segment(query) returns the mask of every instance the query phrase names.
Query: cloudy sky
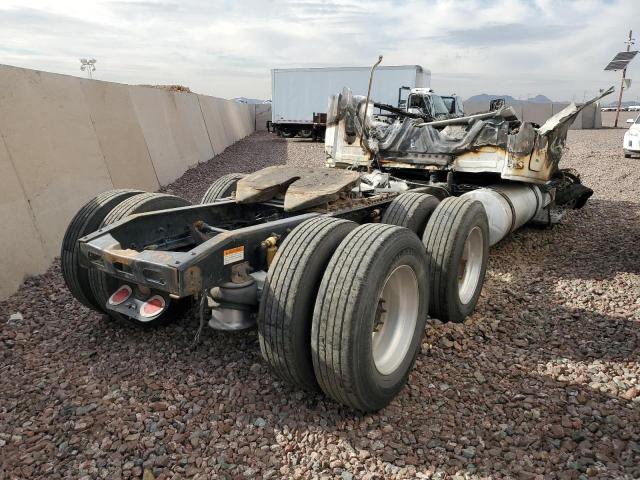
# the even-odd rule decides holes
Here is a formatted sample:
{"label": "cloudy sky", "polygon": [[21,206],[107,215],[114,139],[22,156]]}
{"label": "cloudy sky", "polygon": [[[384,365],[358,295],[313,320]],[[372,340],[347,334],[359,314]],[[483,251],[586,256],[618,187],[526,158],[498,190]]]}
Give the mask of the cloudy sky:
{"label": "cloudy sky", "polygon": [[[385,65],[419,64],[432,71],[432,87],[438,91],[468,96],[479,93],[509,94],[518,98],[541,93],[555,100],[582,100],[584,95],[593,96],[600,88],[619,83],[619,75],[602,69],[623,45],[631,27],[640,37],[640,6],[637,0],[581,0],[577,1],[531,0],[440,0],[436,1],[318,0],[112,0],[75,2],[63,0],[0,0],[0,63],[80,76],[79,57],[94,57],[98,60],[95,78],[126,83],[183,84],[198,92],[224,97],[270,98],[270,68],[370,65],[383,53]],[[624,98],[634,99],[640,96],[640,57],[630,66],[628,76],[639,79]]]}

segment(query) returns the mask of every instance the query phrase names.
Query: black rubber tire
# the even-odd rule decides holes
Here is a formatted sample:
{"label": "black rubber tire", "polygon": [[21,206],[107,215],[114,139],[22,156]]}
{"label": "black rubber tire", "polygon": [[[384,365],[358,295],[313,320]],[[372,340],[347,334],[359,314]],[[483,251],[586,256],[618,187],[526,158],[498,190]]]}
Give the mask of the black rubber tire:
{"label": "black rubber tire", "polygon": [[[179,301],[172,300],[168,309],[156,318],[147,322],[142,322],[116,312],[106,309],[105,305],[113,292],[124,282],[120,281],[97,269],[89,269],[89,283],[93,296],[104,312],[115,320],[125,323],[149,327],[166,324],[169,320],[173,318],[178,308]],[[104,219],[100,227],[105,227],[129,216],[135,214],[191,205],[187,200],[171,195],[156,193],[141,193],[125,200],[116,206],[112,210]],[[131,285],[135,293],[135,285]]]}
{"label": "black rubber tire", "polygon": [[631,158],[632,155],[630,154],[626,154],[625,152],[624,157],[627,158]]}
{"label": "black rubber tire", "polygon": [[[317,381],[324,392],[336,401],[364,412],[376,411],[386,406],[404,386],[419,350],[424,333],[428,307],[427,261],[423,245],[415,234],[406,228],[381,224],[364,224],[352,231],[339,246],[328,265],[320,285],[314,311],[311,336],[312,359]],[[418,291],[418,314],[415,329],[405,357],[394,371],[387,375],[382,375],[375,366],[372,350],[372,335],[377,306],[377,300],[389,274],[400,265],[410,265],[416,276]]]}
{"label": "black rubber tire", "polygon": [[[432,215],[426,227],[423,238],[429,263],[430,306],[429,310],[430,316],[445,322],[461,322],[473,312],[481,292],[486,271],[489,252],[489,229],[487,216],[484,207],[480,202],[461,197],[449,197],[442,201]],[[459,292],[459,268],[465,242],[469,233],[475,226],[479,226],[482,233],[483,243],[483,260],[475,293],[467,303],[461,304]]]}
{"label": "black rubber tire", "polygon": [[230,173],[222,176],[213,182],[204,194],[200,202],[200,204],[212,203],[220,199],[229,197],[235,193],[237,182],[246,175],[245,174],[235,173]]}
{"label": "black rubber tire", "polygon": [[304,221],[288,235],[278,250],[270,267],[264,287],[258,317],[258,327],[260,347],[263,357],[277,375],[289,383],[306,391],[318,391],[318,386],[314,373],[310,347],[311,335],[311,321],[319,285],[327,265],[339,244],[358,225],[354,222],[332,217],[322,216]]}
{"label": "black rubber tire", "polygon": [[381,219],[381,223],[400,226],[407,228],[421,237],[423,233],[429,218],[439,203],[438,198],[432,195],[424,193],[405,192],[397,196],[391,203],[385,211]]}
{"label": "black rubber tire", "polygon": [[297,135],[302,138],[311,138],[313,135],[313,130],[311,129],[302,129],[297,132]]}
{"label": "black rubber tire", "polygon": [[104,191],[88,202],[78,211],[69,224],[63,238],[60,257],[62,274],[65,282],[72,295],[86,307],[100,311],[102,311],[92,294],[88,281],[88,270],[79,265],[79,250],[77,240],[97,230],[105,217],[118,203],[134,195],[142,193],[140,190],[126,189]]}
{"label": "black rubber tire", "polygon": [[286,128],[280,128],[280,134],[282,138],[292,138],[296,133],[295,131],[291,131],[290,129],[285,127]]}

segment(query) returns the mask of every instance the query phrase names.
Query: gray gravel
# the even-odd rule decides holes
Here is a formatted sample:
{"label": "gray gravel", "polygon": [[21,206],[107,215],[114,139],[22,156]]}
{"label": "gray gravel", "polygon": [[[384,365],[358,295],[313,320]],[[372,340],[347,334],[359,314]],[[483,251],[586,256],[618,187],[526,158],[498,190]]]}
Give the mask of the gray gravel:
{"label": "gray gravel", "polygon": [[[0,305],[0,478],[312,478],[623,478],[640,478],[640,159],[624,159],[620,151],[623,130],[571,131],[565,165],[577,168],[597,193],[582,211],[572,212],[563,224],[551,230],[524,229],[493,248],[486,284],[476,313],[462,325],[430,324],[408,385],[390,406],[377,414],[363,416],[324,399],[293,390],[271,376],[261,359],[255,331],[236,334],[206,331],[196,352],[187,350],[197,324],[188,314],[172,325],[147,332],[115,324],[74,302],[65,288],[57,265],[44,275],[27,280],[20,291]],[[283,162],[321,165],[324,158],[321,144],[256,134],[188,173],[168,189],[196,201],[215,176]]]}
{"label": "gray gravel", "polygon": [[295,166],[324,166],[325,156],[322,143],[297,138],[285,140],[273,134],[262,132],[253,135],[233,145],[210,161],[187,171],[181,178],[161,190],[166,192],[181,196],[195,203],[199,202],[202,196],[213,180],[222,175],[230,173],[248,173],[272,165],[285,163]]}

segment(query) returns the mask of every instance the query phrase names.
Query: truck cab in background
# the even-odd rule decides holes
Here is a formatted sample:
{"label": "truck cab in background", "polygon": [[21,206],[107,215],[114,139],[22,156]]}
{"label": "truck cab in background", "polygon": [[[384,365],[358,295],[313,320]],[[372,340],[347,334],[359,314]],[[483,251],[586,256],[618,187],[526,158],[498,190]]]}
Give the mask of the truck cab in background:
{"label": "truck cab in background", "polygon": [[410,93],[405,103],[407,112],[419,115],[430,120],[437,120],[464,116],[462,100],[457,95],[441,96],[437,94],[430,88],[413,88]]}
{"label": "truck cab in background", "polygon": [[[325,135],[327,110],[329,97],[349,86],[356,95],[366,95],[368,90],[371,67],[361,67],[294,68],[286,69],[275,69],[271,70],[272,82],[272,118],[267,127],[284,138],[293,137],[323,139]],[[400,107],[399,89],[404,98],[415,88],[430,87],[430,71],[419,65],[396,65],[379,67],[376,74],[376,80],[372,86],[371,97],[382,104],[395,110],[394,114],[406,112],[406,107]]]}

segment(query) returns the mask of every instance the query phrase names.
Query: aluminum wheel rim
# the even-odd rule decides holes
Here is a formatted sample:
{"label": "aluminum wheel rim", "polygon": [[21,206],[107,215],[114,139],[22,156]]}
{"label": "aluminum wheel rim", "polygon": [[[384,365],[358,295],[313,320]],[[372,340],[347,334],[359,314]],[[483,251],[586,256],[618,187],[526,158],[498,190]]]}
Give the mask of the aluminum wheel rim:
{"label": "aluminum wheel rim", "polygon": [[476,226],[468,234],[464,245],[461,259],[459,264],[458,285],[459,299],[462,304],[466,304],[470,302],[476,292],[479,281],[482,268],[483,256],[484,251],[483,246],[484,241],[480,227]]}
{"label": "aluminum wheel rim", "polygon": [[417,276],[412,268],[406,265],[401,265],[394,269],[387,277],[377,302],[372,337],[372,349],[374,362],[377,370],[383,375],[388,375],[392,373],[398,368],[405,358],[413,340],[418,314],[419,297]]}

